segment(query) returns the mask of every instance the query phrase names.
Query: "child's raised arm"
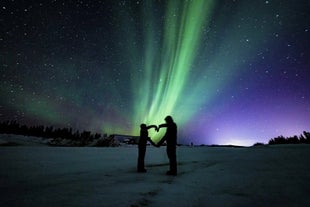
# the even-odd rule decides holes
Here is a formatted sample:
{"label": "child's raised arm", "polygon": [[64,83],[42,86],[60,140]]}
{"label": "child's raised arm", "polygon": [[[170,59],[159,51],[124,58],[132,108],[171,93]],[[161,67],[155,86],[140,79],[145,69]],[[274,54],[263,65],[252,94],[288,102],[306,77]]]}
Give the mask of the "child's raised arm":
{"label": "child's raised arm", "polygon": [[147,126],[147,129],[155,128],[156,132],[157,130],[157,126],[155,125],[151,125]]}

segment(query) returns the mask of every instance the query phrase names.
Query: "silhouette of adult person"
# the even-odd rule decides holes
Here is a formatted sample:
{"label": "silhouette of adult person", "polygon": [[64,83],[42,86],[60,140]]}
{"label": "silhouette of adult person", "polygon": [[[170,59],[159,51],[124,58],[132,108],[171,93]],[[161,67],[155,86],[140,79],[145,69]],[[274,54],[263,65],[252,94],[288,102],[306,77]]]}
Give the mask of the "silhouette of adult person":
{"label": "silhouette of adult person", "polygon": [[146,151],[147,141],[150,141],[151,144],[155,146],[157,146],[148,136],[148,129],[153,128],[157,131],[157,127],[156,125],[152,125],[148,126],[145,124],[141,124],[140,127],[140,137],[138,145],[138,156],[137,171],[140,172],[144,173],[147,172],[147,171],[144,166],[144,163]]}
{"label": "silhouette of adult person", "polygon": [[177,164],[176,155],[177,135],[177,126],[172,117],[171,116],[167,116],[165,119],[166,124],[162,124],[158,126],[157,130],[158,132],[160,128],[164,127],[168,128],[166,130],[166,132],[162,139],[158,142],[158,146],[162,145],[164,141],[166,141],[167,147],[166,149],[168,158],[169,158],[170,170],[165,173],[168,175],[177,175]]}

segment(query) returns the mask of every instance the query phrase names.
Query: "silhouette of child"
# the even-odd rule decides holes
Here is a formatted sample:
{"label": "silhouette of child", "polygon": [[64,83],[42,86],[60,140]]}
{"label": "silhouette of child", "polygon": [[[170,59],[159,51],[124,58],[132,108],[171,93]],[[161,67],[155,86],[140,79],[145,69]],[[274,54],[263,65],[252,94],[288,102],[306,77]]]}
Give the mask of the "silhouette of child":
{"label": "silhouette of child", "polygon": [[138,158],[137,171],[145,173],[146,171],[145,167],[144,166],[144,162],[146,150],[147,141],[150,141],[151,144],[155,146],[157,146],[148,136],[148,129],[152,128],[156,128],[154,129],[157,130],[157,126],[156,125],[152,125],[148,126],[145,124],[141,124],[140,127],[140,137],[138,145]]}

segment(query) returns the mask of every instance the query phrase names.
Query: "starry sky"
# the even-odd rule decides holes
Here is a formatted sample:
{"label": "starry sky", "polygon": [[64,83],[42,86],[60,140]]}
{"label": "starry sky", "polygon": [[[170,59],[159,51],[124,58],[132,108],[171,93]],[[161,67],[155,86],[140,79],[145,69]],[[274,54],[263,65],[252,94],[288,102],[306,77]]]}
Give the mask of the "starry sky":
{"label": "starry sky", "polygon": [[[30,125],[42,124],[110,134],[123,134],[138,135],[140,123],[161,125],[167,115],[171,115],[178,125],[178,143],[251,145],[257,142],[267,143],[269,139],[281,135],[287,136],[298,135],[304,131],[310,131],[310,54],[310,40],[309,36],[310,22],[310,4],[308,0],[259,0],[255,1],[239,0],[155,0],[135,1],[103,0],[99,1],[83,0],[26,0],[5,0],[0,2],[0,121],[16,120],[20,123]],[[150,130],[150,136],[157,141],[164,131],[158,134]]]}

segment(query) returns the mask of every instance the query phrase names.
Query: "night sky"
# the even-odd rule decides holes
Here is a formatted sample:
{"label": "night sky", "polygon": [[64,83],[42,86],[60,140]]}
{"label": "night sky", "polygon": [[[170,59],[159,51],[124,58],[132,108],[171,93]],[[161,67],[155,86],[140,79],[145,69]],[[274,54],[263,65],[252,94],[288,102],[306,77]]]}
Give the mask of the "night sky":
{"label": "night sky", "polygon": [[[5,0],[0,2],[0,96],[0,121],[15,120],[22,124],[33,125],[40,124],[58,127],[71,127],[76,130],[90,130],[96,132],[138,135],[140,123],[161,125],[167,115],[171,115],[178,125],[178,138],[180,143],[252,145],[257,142],[267,143],[269,139],[281,135],[287,136],[298,135],[304,131],[310,131],[310,37],[310,4],[308,0],[259,0],[255,1],[241,0],[185,0],[129,1],[53,0],[49,1],[29,0]],[[151,137],[156,140],[161,136],[152,132]]]}

